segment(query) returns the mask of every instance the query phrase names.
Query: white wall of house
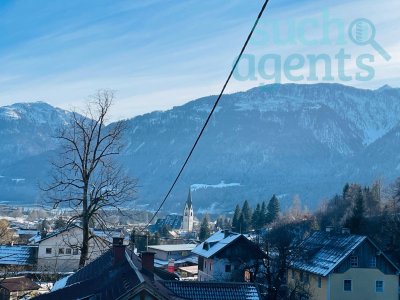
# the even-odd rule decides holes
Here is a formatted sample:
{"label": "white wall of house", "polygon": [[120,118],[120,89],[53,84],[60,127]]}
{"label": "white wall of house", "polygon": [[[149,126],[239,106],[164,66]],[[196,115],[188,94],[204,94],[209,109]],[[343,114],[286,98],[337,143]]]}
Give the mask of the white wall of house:
{"label": "white wall of house", "polygon": [[235,266],[227,259],[221,259],[215,258],[213,259],[204,259],[203,266],[203,271],[199,270],[198,281],[230,281],[232,274],[235,270]]}
{"label": "white wall of house", "polygon": [[[38,262],[37,266],[38,270],[52,272],[68,272],[76,270],[79,265],[80,251],[78,249],[82,243],[82,228],[75,227],[51,237],[43,240],[39,243],[38,250]],[[89,261],[93,260],[109,249],[108,245],[102,238],[95,238],[90,240],[89,245]]]}

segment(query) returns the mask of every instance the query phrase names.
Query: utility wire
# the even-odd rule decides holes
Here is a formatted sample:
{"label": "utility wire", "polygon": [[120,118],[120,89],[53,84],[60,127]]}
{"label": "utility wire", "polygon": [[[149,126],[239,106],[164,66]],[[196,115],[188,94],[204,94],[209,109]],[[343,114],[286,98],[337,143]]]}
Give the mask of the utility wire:
{"label": "utility wire", "polygon": [[146,225],[142,230],[143,231],[150,225],[159,212],[169,196],[176,184],[188,162],[190,158],[211,118],[232,76],[246,48],[251,38],[256,27],[264,12],[269,0],[266,0],[263,5],[251,30],[241,50],[239,55],[236,60],[230,72],[228,77],[225,82],[222,89],[215,102],[209,114],[188,155],[180,170],[164,198],[158,208],[153,215]]}

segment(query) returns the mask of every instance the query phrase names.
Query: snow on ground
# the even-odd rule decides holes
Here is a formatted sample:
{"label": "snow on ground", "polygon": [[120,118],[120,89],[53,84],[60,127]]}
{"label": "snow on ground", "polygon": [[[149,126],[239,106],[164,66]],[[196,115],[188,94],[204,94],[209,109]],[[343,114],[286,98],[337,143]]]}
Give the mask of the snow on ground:
{"label": "snow on ground", "polygon": [[241,186],[241,184],[239,183],[226,183],[223,181],[222,181],[218,184],[213,185],[209,184],[192,184],[191,186],[191,190],[194,191],[201,189],[214,188],[224,188],[237,186]]}

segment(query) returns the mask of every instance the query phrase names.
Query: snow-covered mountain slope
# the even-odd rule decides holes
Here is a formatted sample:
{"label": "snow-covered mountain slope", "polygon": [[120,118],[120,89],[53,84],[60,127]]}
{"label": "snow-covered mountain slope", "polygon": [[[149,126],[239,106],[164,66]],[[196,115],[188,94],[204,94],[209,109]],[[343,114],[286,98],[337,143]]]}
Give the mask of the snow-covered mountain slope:
{"label": "snow-covered mountain slope", "polygon": [[[400,117],[400,89],[386,87],[376,90],[363,90],[336,84],[294,85],[275,84],[252,89],[248,91],[224,96],[188,166],[167,204],[167,209],[180,210],[185,200],[189,186],[217,186],[222,182],[227,183],[219,188],[196,189],[193,194],[195,208],[211,208],[222,211],[232,208],[234,203],[247,199],[254,202],[267,199],[274,193],[287,196],[283,201],[290,201],[291,195],[298,194],[309,207],[314,207],[322,197],[327,197],[340,190],[344,182],[356,180],[366,184],[383,174],[391,181],[400,172],[400,157],[394,149],[400,145],[400,139],[396,139]],[[160,201],[180,167],[215,100],[214,95],[196,100],[164,112],[154,112],[127,120],[128,129],[124,137],[125,148],[120,158],[131,174],[139,179],[139,197],[136,204],[152,208]],[[0,152],[4,167],[0,171],[0,186],[5,178],[26,178],[19,182],[18,188],[29,186],[38,164],[42,164],[56,144],[50,142],[50,132],[65,124],[68,113],[42,103],[21,104],[0,108]],[[46,175],[41,167],[41,174],[35,177],[41,180]],[[5,185],[11,190],[10,186],[17,184],[11,181]],[[7,200],[13,200],[13,195],[9,191]],[[30,195],[36,195],[32,188]]]}

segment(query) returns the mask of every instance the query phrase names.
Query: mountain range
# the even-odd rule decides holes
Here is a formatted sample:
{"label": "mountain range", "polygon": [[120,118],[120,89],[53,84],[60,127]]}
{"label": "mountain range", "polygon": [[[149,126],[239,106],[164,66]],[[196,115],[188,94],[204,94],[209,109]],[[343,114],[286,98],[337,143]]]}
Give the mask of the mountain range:
{"label": "mountain range", "polygon": [[[338,193],[346,182],[359,182],[367,185],[378,179],[387,185],[400,174],[400,89],[387,86],[374,90],[362,89],[336,84],[299,85],[295,84],[272,84],[251,89],[247,91],[223,96],[220,103],[181,178],[166,204],[165,211],[178,212],[182,210],[188,191],[191,186],[195,211],[227,212],[246,199],[253,203],[267,200],[274,194],[279,196],[283,208],[289,207],[293,195],[299,195],[303,204],[314,210],[321,200]],[[136,207],[152,209],[158,205],[181,166],[215,100],[215,96],[208,96],[165,111],[157,111],[125,120],[127,128],[123,138],[124,148],[118,159],[133,177],[138,178],[138,198],[130,203]],[[70,112],[49,105],[43,102],[33,102],[0,107],[0,201],[21,205],[40,203],[42,197],[37,185],[45,182],[48,175],[49,161],[57,152],[58,144],[54,137],[58,129],[68,125]]]}

